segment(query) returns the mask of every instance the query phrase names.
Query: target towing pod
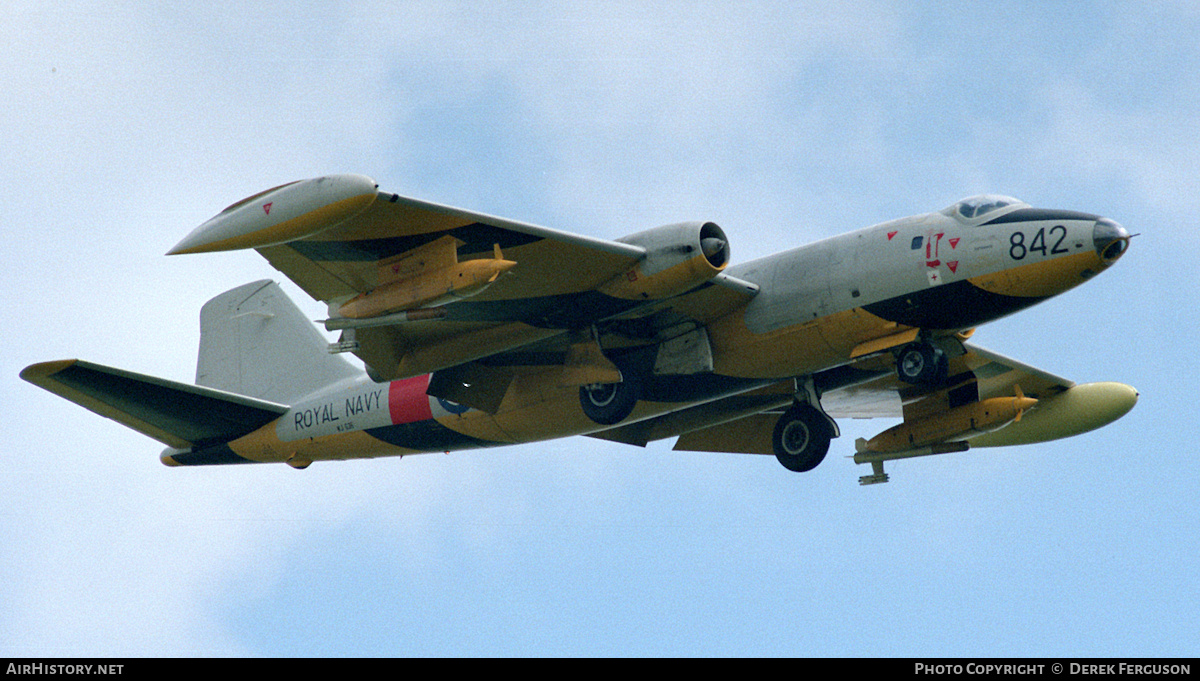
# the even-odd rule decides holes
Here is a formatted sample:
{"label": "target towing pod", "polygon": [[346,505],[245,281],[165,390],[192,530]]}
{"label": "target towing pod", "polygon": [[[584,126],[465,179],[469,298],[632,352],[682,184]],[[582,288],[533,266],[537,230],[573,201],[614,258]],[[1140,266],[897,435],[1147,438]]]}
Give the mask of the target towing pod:
{"label": "target towing pod", "polygon": [[966,441],[969,437],[998,430],[1012,423],[1020,421],[1024,412],[1036,406],[1038,400],[1026,396],[1016,384],[1014,397],[996,397],[970,403],[929,416],[908,421],[887,430],[867,441],[860,438],[856,443],[857,453],[854,458],[856,463],[872,463],[875,467],[874,475],[859,478],[861,483],[870,484],[888,481],[881,464],[886,460],[967,450]]}
{"label": "target towing pod", "polygon": [[[325,328],[342,334],[332,345],[272,280],[254,281],[216,296],[203,306],[196,385],[181,383],[78,360],[45,361],[22,370],[21,378],[166,444],[161,460],[170,467],[279,461],[301,469],[316,461],[454,451],[584,435],[638,446],[673,437],[675,450],[773,455],[790,471],[809,471],[822,462],[843,418],[899,417],[900,423],[856,444],[853,461],[873,467],[861,484],[886,482],[885,461],[989,447],[1041,443],[1101,428],[1134,408],[1139,393],[1126,384],[1107,382],[1080,384],[977,346],[973,329],[1090,281],[1125,255],[1131,236],[1113,220],[1082,212],[1036,208],[1010,197],[988,195],[968,198],[942,210],[898,219],[738,265],[731,264],[730,238],[712,221],[667,224],[613,240],[584,236],[381,192],[371,177],[336,175],[282,185],[233,204],[190,233],[169,252],[172,256],[253,248],[308,295],[329,305]],[[366,364],[366,372],[345,360],[347,351]]]}

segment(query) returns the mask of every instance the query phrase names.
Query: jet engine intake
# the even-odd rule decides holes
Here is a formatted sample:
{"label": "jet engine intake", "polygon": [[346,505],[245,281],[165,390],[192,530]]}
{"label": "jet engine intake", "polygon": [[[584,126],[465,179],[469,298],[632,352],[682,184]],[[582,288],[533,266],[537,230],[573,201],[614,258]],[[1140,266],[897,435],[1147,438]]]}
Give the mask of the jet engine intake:
{"label": "jet engine intake", "polygon": [[621,238],[616,241],[643,247],[647,253],[633,268],[615,278],[600,288],[601,292],[619,298],[637,300],[654,300],[667,298],[690,290],[714,277],[726,267],[730,260],[729,240],[719,226],[711,222],[687,222],[663,226]]}

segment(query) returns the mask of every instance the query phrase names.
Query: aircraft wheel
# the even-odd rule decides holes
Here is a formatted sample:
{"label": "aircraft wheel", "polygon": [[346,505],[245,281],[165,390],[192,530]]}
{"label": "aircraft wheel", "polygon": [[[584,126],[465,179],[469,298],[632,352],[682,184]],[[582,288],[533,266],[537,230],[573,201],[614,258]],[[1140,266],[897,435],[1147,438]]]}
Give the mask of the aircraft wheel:
{"label": "aircraft wheel", "polygon": [[899,378],[906,383],[921,385],[933,385],[943,383],[948,373],[948,360],[944,352],[930,344],[924,343],[912,343],[902,349],[897,357],[896,367]]}
{"label": "aircraft wheel", "polygon": [[773,445],[777,460],[787,469],[796,472],[805,472],[811,470],[821,463],[828,451],[832,435],[826,419],[813,407],[805,404],[793,406],[779,418],[773,433]]}
{"label": "aircraft wheel", "polygon": [[604,425],[615,425],[629,416],[637,402],[639,392],[635,382],[627,378],[620,383],[592,384],[580,388],[579,393],[581,406],[585,414],[596,423]]}

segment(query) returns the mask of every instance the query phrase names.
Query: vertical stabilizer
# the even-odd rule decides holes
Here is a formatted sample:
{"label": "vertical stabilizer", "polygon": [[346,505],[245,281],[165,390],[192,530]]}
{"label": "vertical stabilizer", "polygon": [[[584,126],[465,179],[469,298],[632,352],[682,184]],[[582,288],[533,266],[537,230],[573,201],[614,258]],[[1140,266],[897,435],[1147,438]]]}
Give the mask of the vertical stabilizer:
{"label": "vertical stabilizer", "polygon": [[232,289],[208,301],[201,310],[201,332],[196,384],[284,404],[293,404],[302,397],[332,383],[360,375],[361,371],[339,356],[327,352],[328,342],[274,281],[262,280]]}

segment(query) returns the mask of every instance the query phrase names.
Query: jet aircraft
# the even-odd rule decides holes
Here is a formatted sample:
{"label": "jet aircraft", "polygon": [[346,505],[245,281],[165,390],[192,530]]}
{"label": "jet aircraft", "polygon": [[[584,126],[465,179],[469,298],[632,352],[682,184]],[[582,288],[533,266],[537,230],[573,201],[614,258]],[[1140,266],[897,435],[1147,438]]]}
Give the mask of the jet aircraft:
{"label": "jet aircraft", "polygon": [[[883,223],[738,265],[730,263],[730,238],[712,221],[664,225],[610,242],[382,192],[368,176],[337,175],[286,184],[236,202],[194,230],[168,253],[191,254],[253,248],[313,298],[329,304],[324,327],[341,335],[331,344],[271,280],[253,282],[220,294],[203,306],[195,386],[76,360],[45,362],[23,369],[22,378],[168,445],[160,460],[169,467],[277,461],[302,469],[317,461],[454,451],[583,435],[634,445],[675,437],[675,450],[773,455],[790,471],[809,471],[819,464],[840,432],[835,418],[896,417],[902,423],[854,444],[854,462],[872,466],[860,484],[887,482],[883,462],[909,457],[1048,441],[1100,428],[1130,411],[1139,395],[1131,386],[1108,382],[1082,385],[978,347],[970,338],[979,325],[1022,310],[1090,280],[1126,254],[1131,234],[1111,219],[1081,212],[1037,208],[1003,195],[975,196],[937,211]],[[367,366],[365,374],[342,356],[352,352]]]}

